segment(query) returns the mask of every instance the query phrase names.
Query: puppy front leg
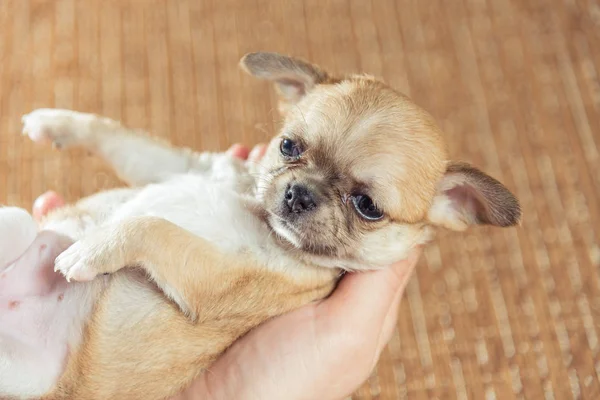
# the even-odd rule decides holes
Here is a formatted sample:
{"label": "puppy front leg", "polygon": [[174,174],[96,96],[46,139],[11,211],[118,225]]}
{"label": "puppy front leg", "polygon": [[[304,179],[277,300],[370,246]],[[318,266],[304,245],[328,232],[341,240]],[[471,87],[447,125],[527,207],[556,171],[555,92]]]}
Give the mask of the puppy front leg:
{"label": "puppy front leg", "polygon": [[23,117],[23,134],[27,134],[35,142],[52,142],[56,148],[82,147],[104,159],[115,171],[120,178],[131,185],[138,186],[163,181],[173,175],[193,170],[210,169],[211,160],[208,154],[199,155],[188,149],[175,148],[166,143],[153,139],[138,131],[127,128],[116,121],[96,115],[60,109],[38,109]]}
{"label": "puppy front leg", "polygon": [[161,218],[153,217],[134,217],[126,220],[114,226],[109,226],[92,233],[74,244],[56,259],[55,269],[63,274],[68,280],[89,281],[101,274],[113,273],[125,267],[135,267],[143,269],[165,294],[176,303],[183,312],[194,322],[198,317],[199,299],[197,294],[202,292],[202,286],[211,272],[211,268],[218,268],[228,261],[211,244],[174,224]]}

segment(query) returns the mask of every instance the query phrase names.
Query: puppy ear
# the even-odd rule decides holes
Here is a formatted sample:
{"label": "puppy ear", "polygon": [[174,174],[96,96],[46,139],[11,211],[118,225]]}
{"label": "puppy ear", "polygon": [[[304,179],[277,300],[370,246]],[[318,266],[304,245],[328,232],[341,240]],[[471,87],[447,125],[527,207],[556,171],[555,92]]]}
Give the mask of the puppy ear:
{"label": "puppy ear", "polygon": [[431,223],[453,230],[461,231],[466,229],[471,225],[484,224],[502,227],[512,226],[520,223],[521,213],[520,204],[513,194],[498,181],[466,163],[450,163],[443,178],[438,185],[438,190],[428,214],[428,218]]}
{"label": "puppy ear", "polygon": [[292,104],[297,102],[309,91],[315,86],[328,80],[328,74],[318,67],[298,58],[294,58],[275,53],[264,52],[248,53],[243,57],[240,62],[241,67],[249,74],[258,78],[274,81],[280,93],[284,100]]}

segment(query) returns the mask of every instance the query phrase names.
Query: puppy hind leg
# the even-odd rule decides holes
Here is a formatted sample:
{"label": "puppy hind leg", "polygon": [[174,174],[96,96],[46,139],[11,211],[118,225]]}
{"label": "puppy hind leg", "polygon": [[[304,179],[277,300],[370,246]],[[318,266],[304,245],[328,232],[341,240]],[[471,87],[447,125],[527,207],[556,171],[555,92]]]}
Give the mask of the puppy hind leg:
{"label": "puppy hind leg", "polygon": [[23,117],[23,133],[28,135],[35,142],[52,142],[54,146],[59,148],[76,147],[81,147],[103,158],[114,170],[121,179],[133,186],[138,186],[163,181],[173,175],[183,173],[198,167],[198,155],[194,154],[191,150],[176,148],[149,137],[138,131],[124,127],[118,122],[101,116],[60,109],[38,109]]}

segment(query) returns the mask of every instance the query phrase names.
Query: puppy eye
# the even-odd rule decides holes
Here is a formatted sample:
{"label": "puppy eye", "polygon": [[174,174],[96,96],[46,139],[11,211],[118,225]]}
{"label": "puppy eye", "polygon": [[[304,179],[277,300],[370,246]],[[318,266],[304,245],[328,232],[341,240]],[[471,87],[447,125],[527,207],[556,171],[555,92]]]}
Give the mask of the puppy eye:
{"label": "puppy eye", "polygon": [[281,142],[280,147],[280,151],[283,156],[289,158],[298,158],[302,154],[302,150],[300,146],[295,142],[289,139],[285,138]]}
{"label": "puppy eye", "polygon": [[380,220],[383,216],[383,212],[378,208],[370,197],[365,195],[353,195],[352,198],[352,202],[356,211],[361,217],[369,221],[375,221]]}

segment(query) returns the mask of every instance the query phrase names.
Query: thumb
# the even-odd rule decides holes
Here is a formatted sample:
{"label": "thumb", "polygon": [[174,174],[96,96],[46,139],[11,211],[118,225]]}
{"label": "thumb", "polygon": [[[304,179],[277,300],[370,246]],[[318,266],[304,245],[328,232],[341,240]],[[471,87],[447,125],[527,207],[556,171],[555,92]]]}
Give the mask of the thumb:
{"label": "thumb", "polygon": [[381,353],[387,344],[389,342],[396,327],[398,318],[399,307],[407,285],[414,271],[421,253],[421,248],[416,252],[415,259],[406,266],[396,264],[391,266],[392,269],[401,268],[405,277],[398,288],[391,305],[384,319],[380,335],[377,346],[377,352],[374,363],[376,363]]}
{"label": "thumb", "polygon": [[[340,323],[345,325],[360,326],[365,324],[381,327],[391,311],[397,312],[399,300],[404,289],[421,254],[421,248],[417,247],[409,254],[408,258],[389,267],[374,271],[358,272],[351,273],[344,277],[332,295],[322,305],[327,308],[328,315],[340,319]],[[394,310],[389,310],[392,305],[396,306]]]}

